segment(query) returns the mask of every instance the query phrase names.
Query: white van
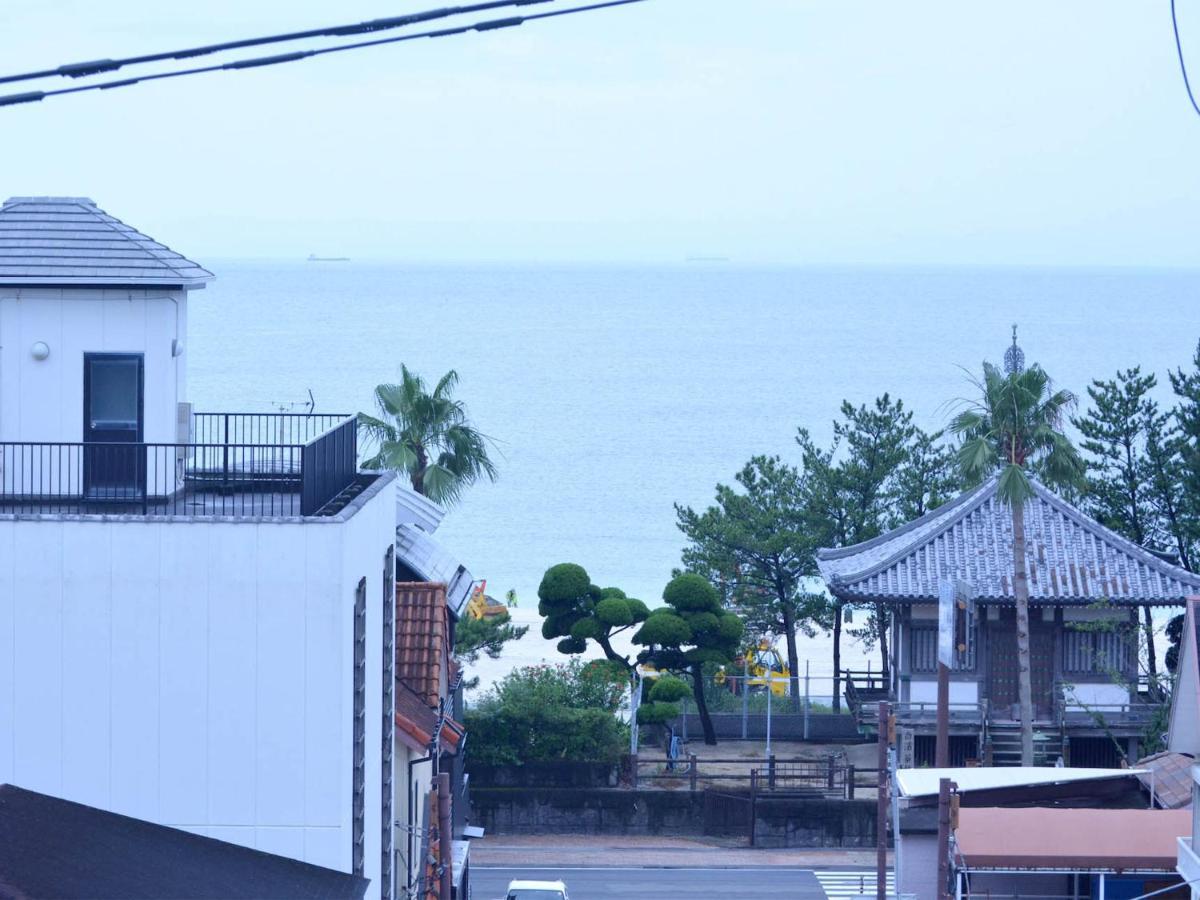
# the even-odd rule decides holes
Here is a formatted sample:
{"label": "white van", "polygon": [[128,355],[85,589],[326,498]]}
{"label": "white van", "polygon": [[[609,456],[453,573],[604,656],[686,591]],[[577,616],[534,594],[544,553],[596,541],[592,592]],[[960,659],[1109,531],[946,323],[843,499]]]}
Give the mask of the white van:
{"label": "white van", "polygon": [[506,900],[569,900],[565,883],[561,880],[551,881],[514,880],[509,883]]}

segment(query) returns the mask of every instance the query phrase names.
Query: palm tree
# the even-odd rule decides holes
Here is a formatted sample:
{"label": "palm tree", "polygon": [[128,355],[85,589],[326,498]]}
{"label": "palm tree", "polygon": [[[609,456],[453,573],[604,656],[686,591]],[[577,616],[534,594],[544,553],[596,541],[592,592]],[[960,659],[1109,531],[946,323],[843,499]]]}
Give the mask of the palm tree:
{"label": "palm tree", "polygon": [[465,489],[484,476],[494,482],[498,472],[488,453],[488,445],[495,443],[471,424],[464,404],[452,396],[459,380],[456,371],[450,369],[429,392],[423,378],[402,366],[399,384],[381,384],[374,390],[379,417],[359,413],[360,426],[376,448],[375,454],[364,462],[364,468],[393,470],[407,475],[414,491],[445,507],[457,502]]}
{"label": "palm tree", "polygon": [[1080,484],[1085,466],[1075,448],[1061,430],[1066,411],[1076,402],[1072,392],[1053,389],[1050,377],[1037,363],[1023,370],[1021,354],[1017,347],[1015,343],[1006,356],[1005,372],[985,361],[982,382],[975,382],[981,396],[955,418],[950,428],[964,439],[957,458],[963,477],[975,484],[998,471],[997,498],[1011,509],[1013,533],[1013,581],[1016,600],[1016,631],[1018,656],[1022,757],[1022,765],[1033,765],[1031,674],[1030,670],[1028,589],[1024,519],[1024,504],[1035,496],[1030,473],[1052,486],[1065,487]]}

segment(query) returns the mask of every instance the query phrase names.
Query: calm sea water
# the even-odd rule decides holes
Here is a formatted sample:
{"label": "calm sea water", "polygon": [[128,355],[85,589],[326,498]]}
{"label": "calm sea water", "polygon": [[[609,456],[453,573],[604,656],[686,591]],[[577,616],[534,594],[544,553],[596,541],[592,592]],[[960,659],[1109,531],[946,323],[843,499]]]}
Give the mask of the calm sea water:
{"label": "calm sea water", "polygon": [[[1041,362],[1060,384],[1082,394],[1089,380],[1135,364],[1159,374],[1189,362],[1200,334],[1200,270],[908,269],[756,269],[704,264],[662,268],[426,267],[348,263],[210,261],[218,280],[192,298],[190,321],[190,393],[198,409],[267,411],[315,397],[319,411],[369,410],[374,384],[395,378],[401,361],[433,380],[453,367],[475,422],[497,441],[501,480],[477,486],[448,517],[439,534],[496,597],[513,588],[520,599],[517,620],[536,623],[529,636],[500,660],[479,667],[486,683],[511,666],[554,657],[554,648],[537,636],[536,587],[547,565],[577,561],[601,584],[656,602],[681,550],[672,504],[704,505],[753,453],[776,453],[795,459],[794,430],[801,424],[825,441],[842,400],[864,403],[885,391],[902,398],[927,429],[943,426],[983,358],[1000,361],[1015,321],[1028,359]],[[818,637],[804,644],[814,672],[830,672],[830,641]],[[865,664],[861,648],[850,647],[848,665]]]}

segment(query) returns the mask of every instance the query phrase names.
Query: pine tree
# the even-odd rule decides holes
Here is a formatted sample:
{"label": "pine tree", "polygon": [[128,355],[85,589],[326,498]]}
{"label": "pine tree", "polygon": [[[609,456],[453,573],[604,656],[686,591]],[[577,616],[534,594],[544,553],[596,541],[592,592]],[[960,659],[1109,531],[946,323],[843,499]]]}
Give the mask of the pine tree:
{"label": "pine tree", "polygon": [[1180,531],[1189,549],[1187,554],[1193,561],[1197,558],[1196,547],[1200,539],[1200,342],[1193,357],[1193,367],[1191,371],[1177,370],[1169,374],[1171,385],[1179,400],[1175,413],[1178,430],[1178,449],[1180,460],[1180,481],[1182,488],[1180,499]]}
{"label": "pine tree", "polygon": [[[1093,404],[1084,415],[1072,420],[1083,436],[1081,444],[1087,466],[1085,504],[1090,515],[1102,524],[1139,545],[1151,549],[1160,549],[1162,530],[1157,520],[1152,483],[1152,466],[1146,451],[1148,426],[1155,421],[1156,408],[1149,395],[1158,382],[1153,374],[1142,376],[1139,366],[1117,373],[1115,380],[1094,380],[1087,390]],[[1158,670],[1152,614],[1149,606],[1143,606],[1143,639],[1151,685],[1158,685]]]}

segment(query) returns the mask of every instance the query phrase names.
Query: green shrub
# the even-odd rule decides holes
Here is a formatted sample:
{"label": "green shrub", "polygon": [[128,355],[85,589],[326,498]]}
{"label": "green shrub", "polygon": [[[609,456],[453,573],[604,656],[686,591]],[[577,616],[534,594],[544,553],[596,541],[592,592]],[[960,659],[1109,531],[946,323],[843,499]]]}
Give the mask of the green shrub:
{"label": "green shrub", "polygon": [[496,765],[563,759],[615,762],[628,747],[628,726],[617,717],[626,691],[624,677],[605,661],[587,662],[575,659],[565,664],[524,667],[512,671],[466,712],[469,755],[474,761]]}

